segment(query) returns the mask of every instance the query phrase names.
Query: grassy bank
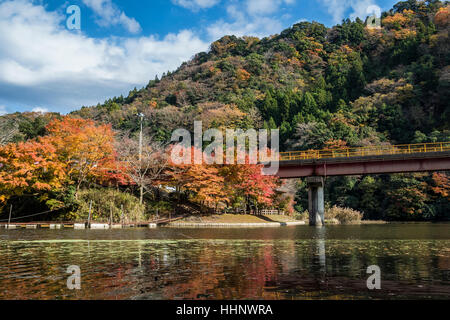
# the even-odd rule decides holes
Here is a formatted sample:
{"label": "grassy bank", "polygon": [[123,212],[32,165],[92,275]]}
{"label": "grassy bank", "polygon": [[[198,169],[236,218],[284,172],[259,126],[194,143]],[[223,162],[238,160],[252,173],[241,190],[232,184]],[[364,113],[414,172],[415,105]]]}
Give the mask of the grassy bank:
{"label": "grassy bank", "polygon": [[226,224],[233,223],[262,223],[285,222],[293,222],[298,221],[288,216],[276,215],[264,216],[244,215],[224,214],[222,215],[218,215],[206,216],[202,217],[196,216],[188,217],[184,219],[177,221],[177,223],[222,223]]}
{"label": "grassy bank", "polygon": [[[232,224],[253,223],[263,223],[286,222],[299,222],[295,218],[288,216],[279,215],[261,216],[250,215],[228,214],[224,214],[222,215],[200,216],[193,216],[187,217],[181,220],[177,221],[177,224],[184,223],[188,224],[197,223],[201,224],[214,223]],[[325,222],[326,225],[349,224],[384,224],[388,222],[377,220],[362,220],[358,219],[351,221],[352,220],[340,221],[335,218],[327,219],[326,217]],[[308,223],[308,219],[306,219],[305,222]]]}
{"label": "grassy bank", "polygon": [[342,223],[335,219],[325,219],[325,225],[366,225],[381,224],[385,224],[389,223],[387,221],[379,220],[364,220],[350,221]]}

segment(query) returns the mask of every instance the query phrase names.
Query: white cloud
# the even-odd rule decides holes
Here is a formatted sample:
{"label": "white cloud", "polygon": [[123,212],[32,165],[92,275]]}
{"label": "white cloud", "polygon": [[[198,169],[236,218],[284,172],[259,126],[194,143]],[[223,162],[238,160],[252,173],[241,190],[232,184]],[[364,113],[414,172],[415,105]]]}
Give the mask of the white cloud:
{"label": "white cloud", "polygon": [[99,26],[106,27],[116,25],[121,25],[125,28],[132,33],[139,33],[142,29],[140,25],[134,18],[130,18],[113,3],[112,4],[112,0],[82,0],[84,4],[93,10],[96,14],[98,18],[96,21]]}
{"label": "white cloud", "polygon": [[281,32],[283,28],[282,21],[287,18],[286,14],[278,18],[273,15],[280,11],[281,5],[289,5],[294,4],[296,0],[247,0],[242,3],[232,3],[227,8],[228,19],[231,19],[231,22],[222,19],[209,26],[207,30],[212,41],[225,35],[231,35],[242,36],[244,35],[251,36],[263,37]]}
{"label": "white cloud", "polygon": [[38,107],[35,108],[34,109],[33,107],[32,112],[41,113],[46,113],[50,111],[46,108]]}
{"label": "white cloud", "polygon": [[251,15],[265,15],[273,13],[279,10],[280,6],[283,4],[288,4],[288,5],[292,4],[296,1],[294,0],[247,0],[246,6],[247,8],[247,12]]}
{"label": "white cloud", "polygon": [[244,17],[234,21],[230,23],[223,20],[219,20],[207,28],[208,33],[211,39],[212,40],[216,40],[221,37],[225,35],[245,36],[255,36],[261,38],[273,34],[280,32],[282,29],[282,25],[279,20],[267,17],[259,17],[255,19],[248,20]]}
{"label": "white cloud", "polygon": [[302,22],[306,22],[309,20],[305,18],[302,18],[297,20],[292,24],[297,24]]}
{"label": "white cloud", "polygon": [[[356,19],[358,17],[364,21],[365,21],[367,17],[373,13],[373,9],[377,7],[375,4],[375,1],[371,0],[361,0],[359,1],[352,1],[352,5],[351,6],[353,10],[353,11],[350,16],[352,20]],[[375,10],[377,15],[380,16],[381,14],[381,7],[379,10]]]}
{"label": "white cloud", "polygon": [[0,104],[0,116],[2,116],[6,114],[7,114],[6,108],[5,106],[1,106]]}
{"label": "white cloud", "polygon": [[110,96],[125,94],[135,86],[140,87],[146,84],[148,80],[169,70],[173,70],[197,52],[207,50],[208,44],[199,39],[190,31],[186,30],[160,38],[153,36],[145,36],[134,38],[113,38],[93,39],[81,33],[72,32],[64,28],[64,17],[54,12],[49,12],[41,5],[36,4],[30,0],[13,0],[0,3],[0,30],[9,30],[0,34],[0,97],[5,101],[19,105],[37,105],[49,107],[53,110],[64,111],[98,103]]}
{"label": "white cloud", "polygon": [[197,10],[203,9],[210,8],[216,5],[221,1],[219,0],[172,0],[172,3],[194,11],[199,11]]}
{"label": "white cloud", "polygon": [[320,0],[327,8],[328,13],[333,17],[333,23],[341,23],[343,19],[347,18],[346,14],[349,10],[353,10],[350,14],[350,18],[354,20],[357,16],[363,20],[368,16],[367,12],[367,8],[375,4],[375,0]]}
{"label": "white cloud", "polygon": [[344,16],[346,8],[345,7],[344,2],[347,2],[347,0],[344,1],[340,0],[321,0],[321,1],[327,8],[328,13],[333,16],[333,22],[336,23],[340,23],[342,20]]}

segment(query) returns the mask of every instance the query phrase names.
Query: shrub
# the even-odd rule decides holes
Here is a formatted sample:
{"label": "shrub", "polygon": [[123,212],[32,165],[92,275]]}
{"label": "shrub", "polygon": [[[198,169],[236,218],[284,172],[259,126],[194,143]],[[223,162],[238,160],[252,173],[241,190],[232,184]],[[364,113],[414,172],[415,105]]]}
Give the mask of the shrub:
{"label": "shrub", "polygon": [[348,223],[361,221],[363,214],[360,212],[356,210],[349,208],[342,208],[337,206],[333,206],[333,207],[326,210],[325,214],[325,218],[331,220],[331,219],[335,219],[339,221],[341,223]]}
{"label": "shrub", "polygon": [[157,214],[161,215],[166,215],[174,212],[174,203],[173,203],[169,201],[153,201],[148,203],[149,208],[147,210],[153,214],[159,213]]}
{"label": "shrub", "polygon": [[310,220],[309,219],[309,212],[307,211],[302,212],[304,213],[295,212],[293,216],[295,220],[304,221]]}
{"label": "shrub", "polygon": [[92,199],[92,221],[101,222],[109,222],[111,210],[112,212],[113,222],[121,222],[122,208],[123,205],[124,222],[132,222],[145,221],[145,206],[139,204],[139,199],[130,194],[121,192],[113,189],[85,189],[87,190],[80,190],[78,199],[79,205],[76,215],[76,220],[88,220],[90,202]]}

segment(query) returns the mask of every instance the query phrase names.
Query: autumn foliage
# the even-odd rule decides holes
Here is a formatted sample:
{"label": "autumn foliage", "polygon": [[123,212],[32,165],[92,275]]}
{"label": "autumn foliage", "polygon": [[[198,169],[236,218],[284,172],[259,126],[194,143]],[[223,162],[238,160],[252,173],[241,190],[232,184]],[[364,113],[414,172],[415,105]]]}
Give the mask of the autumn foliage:
{"label": "autumn foliage", "polygon": [[78,191],[84,182],[107,180],[108,175],[117,168],[117,159],[114,146],[114,132],[109,125],[97,125],[94,121],[66,117],[61,120],[56,120],[50,123],[47,128],[49,135],[47,138],[54,147],[59,159],[66,164],[68,178],[75,183]]}
{"label": "autumn foliage", "polygon": [[[46,127],[47,135],[21,143],[11,143],[0,147],[0,206],[4,206],[12,197],[32,196],[45,203],[58,193],[63,193],[70,187],[74,188],[76,199],[82,188],[115,186],[120,187],[129,187],[132,192],[143,181],[149,180],[147,188],[158,188],[162,186],[172,186],[181,192],[189,195],[190,200],[206,207],[214,208],[220,203],[229,206],[238,203],[243,206],[252,204],[258,206],[272,206],[275,193],[274,189],[279,185],[276,178],[262,175],[261,165],[176,165],[172,163],[163,166],[162,162],[165,157],[161,156],[169,150],[146,148],[153,156],[145,152],[141,161],[138,157],[138,146],[127,139],[117,143],[115,134],[110,125],[100,125],[91,120],[86,120],[67,116],[50,122]],[[131,150],[124,151],[122,145],[131,146]],[[145,161],[148,157],[156,158],[153,161]],[[145,164],[145,170],[138,167]]]}
{"label": "autumn foliage", "polygon": [[6,203],[12,196],[36,196],[43,200],[47,200],[51,196],[48,194],[63,191],[67,186],[75,185],[77,193],[83,184],[107,181],[113,176],[114,170],[117,166],[115,152],[113,145],[115,135],[109,125],[98,125],[92,121],[65,117],[60,120],[53,120],[47,127],[48,135],[17,144],[11,143],[0,148],[0,205]]}
{"label": "autumn foliage", "polygon": [[47,139],[41,139],[41,141],[37,141],[14,144],[10,144],[0,148],[0,206],[6,202],[12,196],[22,196],[25,194],[39,194],[61,189],[66,181],[67,177],[66,164],[58,159],[55,146]]}
{"label": "autumn foliage", "polygon": [[433,183],[431,187],[432,190],[435,195],[450,200],[450,179],[447,175],[440,173],[434,173],[432,177],[433,181]]}
{"label": "autumn foliage", "polygon": [[[193,200],[210,207],[216,207],[220,202],[229,206],[239,205],[244,206],[269,207],[273,205],[276,194],[275,190],[279,185],[278,178],[262,174],[263,165],[249,164],[248,157],[245,164],[234,164],[228,165],[208,164],[204,163],[200,164],[171,164],[167,172],[169,178],[165,184],[185,190],[192,194]],[[195,148],[191,148],[190,152],[192,163],[194,163]],[[179,156],[182,156],[188,150],[182,150]]]}

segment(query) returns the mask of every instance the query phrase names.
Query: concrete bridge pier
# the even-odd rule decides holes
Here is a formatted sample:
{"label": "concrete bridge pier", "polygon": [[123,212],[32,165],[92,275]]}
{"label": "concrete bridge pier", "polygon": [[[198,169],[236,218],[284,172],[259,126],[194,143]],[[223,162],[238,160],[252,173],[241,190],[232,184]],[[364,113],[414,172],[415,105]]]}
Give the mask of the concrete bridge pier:
{"label": "concrete bridge pier", "polygon": [[320,226],[324,225],[324,181],[323,177],[319,176],[313,176],[307,178],[308,192],[309,202],[309,221],[311,226]]}

